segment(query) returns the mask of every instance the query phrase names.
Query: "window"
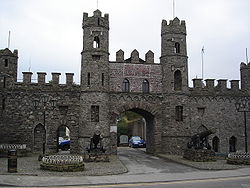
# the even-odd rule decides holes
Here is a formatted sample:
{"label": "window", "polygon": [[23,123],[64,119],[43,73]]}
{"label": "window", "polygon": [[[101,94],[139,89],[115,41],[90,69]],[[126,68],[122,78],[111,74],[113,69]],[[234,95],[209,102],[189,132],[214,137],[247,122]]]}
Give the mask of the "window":
{"label": "window", "polygon": [[181,72],[182,71],[179,70],[175,71],[174,76],[174,89],[175,91],[179,91],[182,90],[182,77]]}
{"label": "window", "polygon": [[87,80],[87,85],[90,86],[90,73],[88,73]]}
{"label": "window", "polygon": [[217,152],[219,151],[219,138],[216,136],[215,136],[212,141],[212,146],[214,151]]}
{"label": "window", "polygon": [[180,45],[177,41],[175,44],[175,48],[174,49],[175,53],[180,53]]}
{"label": "window", "polygon": [[8,59],[4,59],[5,67],[8,67],[9,60]]}
{"label": "window", "polygon": [[2,99],[2,110],[5,110],[6,106],[5,99]]}
{"label": "window", "polygon": [[144,81],[143,79],[142,88],[143,93],[149,93],[149,84],[148,80],[145,79]]}
{"label": "window", "polygon": [[102,85],[103,87],[104,85],[104,74],[103,72],[101,77]]}
{"label": "window", "polygon": [[100,24],[100,18],[98,18],[97,23],[98,27]]}
{"label": "window", "polygon": [[99,122],[99,106],[93,105],[91,107],[91,122]]}
{"label": "window", "polygon": [[129,92],[130,90],[130,84],[128,80],[129,79],[124,79],[122,86],[122,91],[125,92]]}
{"label": "window", "polygon": [[94,39],[93,44],[93,48],[100,48],[100,41],[98,36],[95,36]]}
{"label": "window", "polygon": [[92,59],[95,61],[101,60],[100,59],[100,55],[92,55]]}
{"label": "window", "polygon": [[6,77],[4,75],[3,80],[3,88],[6,88]]}
{"label": "window", "polygon": [[176,121],[183,121],[183,106],[176,106],[175,110],[176,112]]}
{"label": "window", "polygon": [[236,144],[237,140],[236,137],[232,136],[229,140],[229,152],[236,152]]}

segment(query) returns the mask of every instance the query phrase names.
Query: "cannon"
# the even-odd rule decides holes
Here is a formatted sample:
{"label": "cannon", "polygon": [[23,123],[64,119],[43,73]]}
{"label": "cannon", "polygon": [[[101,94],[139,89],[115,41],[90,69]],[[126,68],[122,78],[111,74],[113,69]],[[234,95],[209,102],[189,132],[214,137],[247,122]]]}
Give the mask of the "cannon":
{"label": "cannon", "polygon": [[102,139],[103,139],[100,132],[98,131],[96,131],[93,136],[92,138],[91,136],[90,142],[90,146],[91,147],[87,148],[88,153],[93,152],[103,152],[103,154],[106,150],[103,148]]}
{"label": "cannon", "polygon": [[187,146],[190,150],[191,148],[198,149],[207,149],[211,150],[211,146],[209,145],[207,137],[210,135],[215,133],[215,130],[208,130],[204,131],[200,133],[196,134],[191,137],[191,141],[189,142],[188,142]]}

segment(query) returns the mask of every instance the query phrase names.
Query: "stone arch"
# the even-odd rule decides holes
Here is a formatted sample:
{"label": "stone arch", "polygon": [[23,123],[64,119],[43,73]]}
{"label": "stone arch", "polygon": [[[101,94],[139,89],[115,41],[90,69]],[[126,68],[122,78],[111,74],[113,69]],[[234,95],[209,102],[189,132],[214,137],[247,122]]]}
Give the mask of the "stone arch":
{"label": "stone arch", "polygon": [[36,125],[34,129],[34,138],[33,151],[35,152],[42,153],[42,152],[44,153],[46,141],[46,131],[44,125],[43,125],[40,123]]}
{"label": "stone arch", "polygon": [[230,137],[229,142],[229,152],[236,152],[237,138],[235,136],[231,136],[233,137]]}
{"label": "stone arch", "polygon": [[212,140],[212,147],[215,152],[219,152],[219,147],[220,141],[218,137],[216,136],[214,136]]}
{"label": "stone arch", "polygon": [[179,91],[182,90],[182,75],[180,70],[176,70],[174,73],[174,89],[175,91]]}
{"label": "stone arch", "polygon": [[127,111],[131,111],[137,113],[143,117],[146,121],[146,139],[147,145],[146,152],[149,153],[157,153],[161,152],[161,125],[162,119],[161,121],[161,116],[158,109],[150,107],[144,103],[136,102],[132,103],[129,103],[123,106],[117,106],[114,110],[113,114],[121,114]]}

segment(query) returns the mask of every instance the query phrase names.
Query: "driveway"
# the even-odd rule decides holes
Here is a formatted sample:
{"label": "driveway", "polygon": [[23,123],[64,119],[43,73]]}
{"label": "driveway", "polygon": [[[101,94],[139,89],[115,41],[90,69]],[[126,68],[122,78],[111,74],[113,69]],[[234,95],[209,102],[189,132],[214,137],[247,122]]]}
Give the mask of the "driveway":
{"label": "driveway", "polygon": [[185,173],[189,172],[200,171],[199,170],[179,164],[151,155],[145,153],[145,149],[138,148],[120,147],[118,149],[118,154],[119,158],[122,162],[127,168],[129,172],[127,173],[130,174],[146,174],[165,173]]}

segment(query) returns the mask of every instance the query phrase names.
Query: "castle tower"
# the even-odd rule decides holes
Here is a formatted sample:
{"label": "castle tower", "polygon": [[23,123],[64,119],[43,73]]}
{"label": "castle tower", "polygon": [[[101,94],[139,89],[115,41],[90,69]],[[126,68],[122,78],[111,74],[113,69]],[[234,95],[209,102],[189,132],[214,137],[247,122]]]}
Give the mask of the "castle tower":
{"label": "castle tower", "polygon": [[250,94],[250,63],[241,63],[240,67],[241,79],[241,89],[245,91],[248,91]]}
{"label": "castle tower", "polygon": [[163,92],[167,93],[184,92],[188,90],[188,70],[187,59],[188,59],[187,55],[186,36],[186,28],[185,21],[180,21],[177,17],[173,19],[175,20],[170,20],[169,25],[166,20],[162,20],[161,37],[161,54],[160,61],[162,65],[163,73]]}
{"label": "castle tower", "polygon": [[18,55],[18,51],[16,50],[15,49],[13,53],[7,48],[3,50],[0,50],[0,88],[5,88],[9,87],[12,83],[17,81],[17,65]]}
{"label": "castle tower", "polygon": [[110,128],[109,123],[109,78],[109,17],[106,13],[103,18],[101,10],[95,10],[93,16],[89,17],[87,13],[83,13],[83,22],[82,26],[83,30],[83,45],[81,65],[81,99],[80,106],[81,104],[79,135],[79,142],[80,148],[84,148],[89,147],[90,137],[93,137],[94,132],[99,131],[105,139],[104,140],[104,147],[108,148],[109,140],[109,132]]}

